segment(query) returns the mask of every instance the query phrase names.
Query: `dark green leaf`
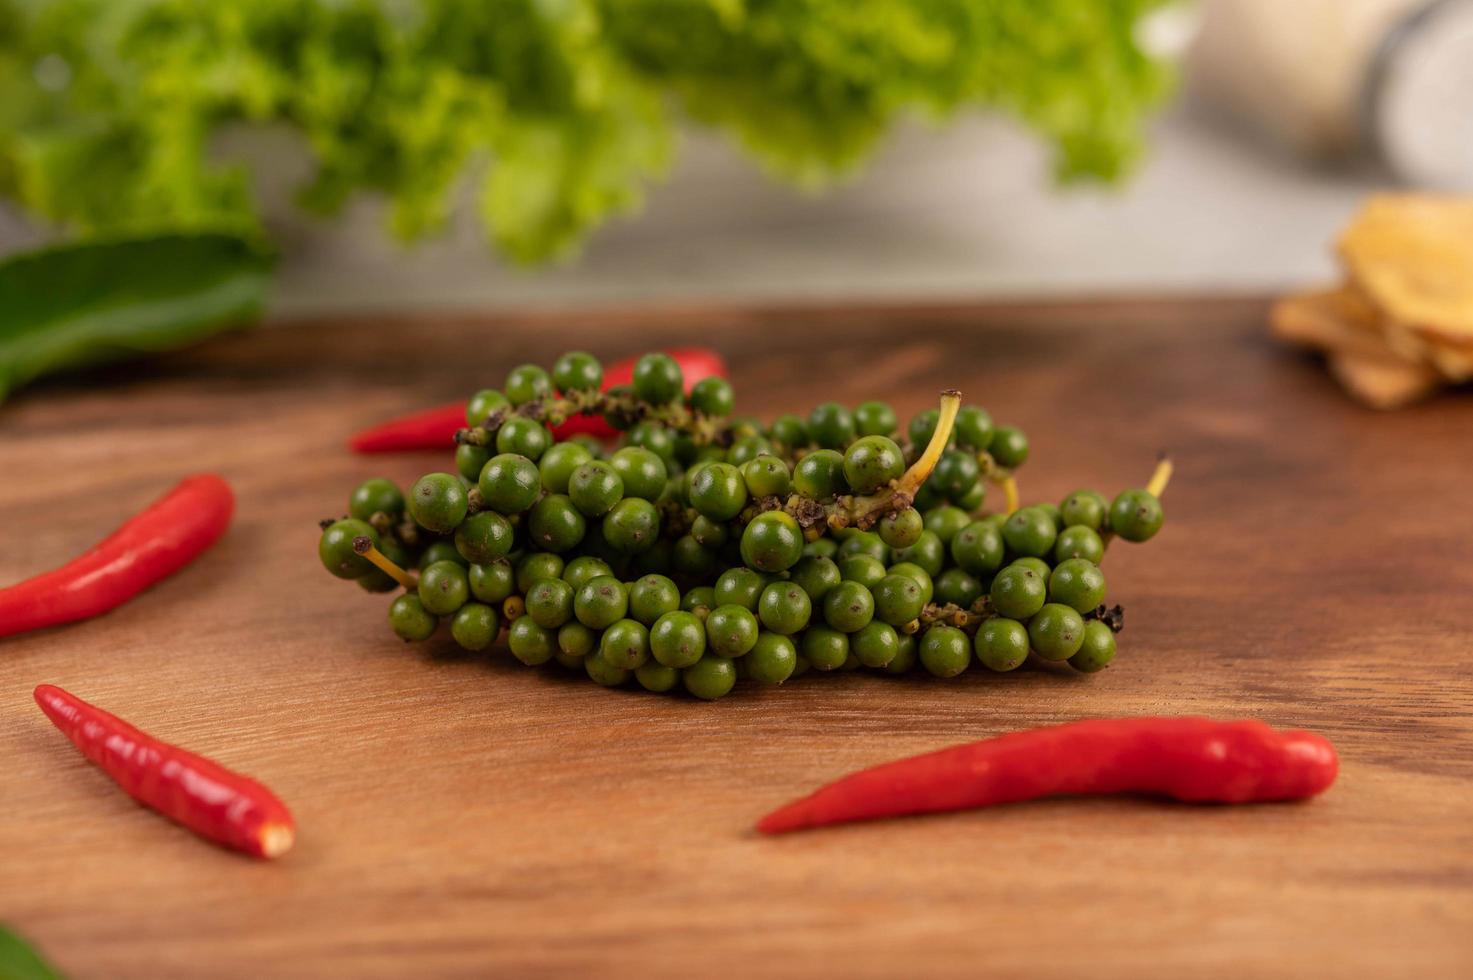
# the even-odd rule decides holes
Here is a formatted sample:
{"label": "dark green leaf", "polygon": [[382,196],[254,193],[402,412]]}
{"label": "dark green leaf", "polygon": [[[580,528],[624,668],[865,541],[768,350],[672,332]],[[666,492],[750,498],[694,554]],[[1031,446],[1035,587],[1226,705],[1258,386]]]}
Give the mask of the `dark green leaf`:
{"label": "dark green leaf", "polygon": [[245,239],[221,234],[198,234],[62,246],[18,255],[0,264],[0,401],[10,391],[47,373],[183,347],[228,327],[253,320],[261,314],[272,262],[270,257]]}
{"label": "dark green leaf", "polygon": [[15,933],[0,925],[0,980],[60,980],[60,975],[44,961],[36,951]]}

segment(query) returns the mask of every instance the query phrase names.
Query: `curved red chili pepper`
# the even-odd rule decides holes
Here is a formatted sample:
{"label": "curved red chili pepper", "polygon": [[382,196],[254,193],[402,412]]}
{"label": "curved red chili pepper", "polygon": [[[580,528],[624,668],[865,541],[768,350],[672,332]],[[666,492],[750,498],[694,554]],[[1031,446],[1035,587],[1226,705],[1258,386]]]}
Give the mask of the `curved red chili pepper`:
{"label": "curved red chili pepper", "polygon": [[[355,452],[366,454],[453,447],[456,432],[465,426],[465,400],[424,410],[359,431],[349,438],[348,447]],[[707,348],[672,348],[666,351],[681,367],[687,391],[697,382],[711,376],[723,377],[727,376],[727,366],[721,354]],[[561,440],[580,433],[589,433],[601,438],[610,438],[618,434],[599,416],[577,415],[552,430],[555,438]],[[608,365],[605,370],[603,388],[630,383],[636,358],[630,358]]]}
{"label": "curved red chili pepper", "polygon": [[1003,735],[877,766],[845,777],[761,818],[756,829],[771,834],[858,820],[973,808],[1059,795],[1135,793],[1159,795],[1186,802],[1248,803],[1301,799],[1325,791],[1335,780],[1339,765],[1334,746],[1323,737],[1303,731],[1277,731],[1258,721],[1219,722],[1199,717],[1144,717],[1084,721]]}
{"label": "curved red chili pepper", "polygon": [[203,837],[250,855],[271,858],[285,853],[294,843],[295,823],[287,807],[265,786],[206,758],[160,740],[57,687],[43,684],[35,688],[34,697],[46,716],[92,761],[138,802],[170,818]]}
{"label": "curved red chili pepper", "polygon": [[183,567],[214,543],[225,532],[234,511],[234,497],[226,481],[210,473],[186,477],[168,493],[119,527],[114,533],[87,552],[63,566],[0,590],[0,637],[89,618],[108,611]]}

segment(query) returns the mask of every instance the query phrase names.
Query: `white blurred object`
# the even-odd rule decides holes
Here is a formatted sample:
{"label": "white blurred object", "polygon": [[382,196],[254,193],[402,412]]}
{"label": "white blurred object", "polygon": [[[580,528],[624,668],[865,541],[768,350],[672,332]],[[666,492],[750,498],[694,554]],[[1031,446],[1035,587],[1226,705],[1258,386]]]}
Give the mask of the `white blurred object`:
{"label": "white blurred object", "polygon": [[1193,82],[1200,93],[1286,143],[1319,156],[1345,156],[1364,151],[1380,156],[1400,178],[1414,184],[1447,188],[1473,188],[1473,0],[1204,0],[1201,27],[1190,58]]}

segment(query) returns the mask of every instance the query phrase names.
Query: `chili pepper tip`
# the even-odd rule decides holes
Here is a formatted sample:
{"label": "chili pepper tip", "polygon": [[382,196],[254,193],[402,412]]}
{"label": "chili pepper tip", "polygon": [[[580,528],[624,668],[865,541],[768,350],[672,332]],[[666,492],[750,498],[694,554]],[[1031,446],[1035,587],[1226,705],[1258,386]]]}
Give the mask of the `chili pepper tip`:
{"label": "chili pepper tip", "polygon": [[267,858],[275,858],[284,854],[292,848],[295,840],[295,833],[291,827],[280,824],[267,824],[262,829],[259,839],[261,854]]}

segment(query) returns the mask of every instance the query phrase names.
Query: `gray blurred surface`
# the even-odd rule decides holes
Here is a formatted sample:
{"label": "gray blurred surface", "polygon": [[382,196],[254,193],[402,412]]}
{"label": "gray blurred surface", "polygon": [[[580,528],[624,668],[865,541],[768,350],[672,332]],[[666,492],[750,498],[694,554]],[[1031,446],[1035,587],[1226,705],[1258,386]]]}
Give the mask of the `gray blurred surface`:
{"label": "gray blurred surface", "polygon": [[[1182,108],[1159,120],[1149,158],[1131,182],[1118,189],[1053,187],[1043,147],[1002,120],[972,118],[940,130],[915,125],[905,128],[860,177],[818,196],[770,181],[722,142],[702,133],[688,137],[669,181],[652,189],[644,214],[603,227],[579,258],[552,269],[511,269],[490,253],[473,219],[462,218],[440,238],[407,249],[386,236],[378,203],[360,200],[338,223],[312,222],[285,205],[285,189],[307,166],[292,147],[250,136],[242,153],[274,162],[264,184],[270,218],[287,256],[274,309],[281,315],[341,311],[684,302],[694,300],[788,301],[833,298],[923,299],[1081,293],[1275,290],[1332,276],[1329,240],[1374,181],[1365,175],[1322,170]],[[0,217],[0,249],[34,239],[35,233],[11,215]]]}

